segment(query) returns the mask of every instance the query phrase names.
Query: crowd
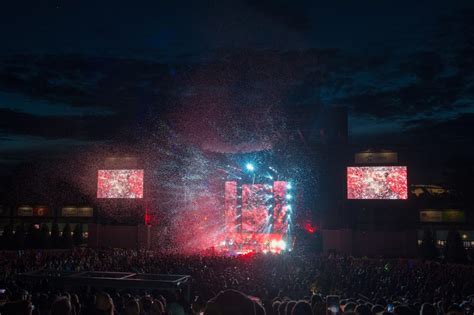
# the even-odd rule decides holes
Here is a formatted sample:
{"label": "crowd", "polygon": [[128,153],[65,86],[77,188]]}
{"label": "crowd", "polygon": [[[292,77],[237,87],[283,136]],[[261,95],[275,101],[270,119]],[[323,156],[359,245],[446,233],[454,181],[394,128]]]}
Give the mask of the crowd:
{"label": "crowd", "polygon": [[[424,315],[459,314],[472,314],[470,295],[474,293],[474,267],[467,265],[459,265],[413,260],[386,260],[355,258],[335,255],[325,256],[297,253],[277,255],[252,254],[235,257],[205,255],[184,256],[176,255],[163,255],[156,252],[112,249],[94,250],[90,248],[58,251],[10,251],[0,252],[1,314],[217,314],[267,314],[274,315],[342,313],[364,315],[390,314],[405,315],[420,313]],[[192,276],[192,296],[189,301],[180,291],[172,295],[159,292],[143,292],[120,290],[99,290],[79,288],[65,292],[46,283],[23,283],[17,274],[40,269],[74,271],[120,271],[161,274],[187,274]]]}

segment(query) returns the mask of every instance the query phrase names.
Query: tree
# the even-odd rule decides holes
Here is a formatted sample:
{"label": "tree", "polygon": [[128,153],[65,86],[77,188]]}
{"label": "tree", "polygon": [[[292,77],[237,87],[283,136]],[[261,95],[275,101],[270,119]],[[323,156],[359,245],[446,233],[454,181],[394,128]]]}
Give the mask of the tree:
{"label": "tree", "polygon": [[15,239],[15,248],[20,249],[26,248],[25,247],[25,235],[24,224],[19,224],[16,228],[14,237]]}
{"label": "tree", "polygon": [[437,258],[439,254],[438,250],[436,246],[434,237],[432,232],[431,229],[425,229],[423,236],[422,242],[420,248],[420,254],[423,259],[432,260]]}
{"label": "tree", "polygon": [[61,239],[62,247],[65,248],[72,248],[73,244],[73,242],[71,234],[71,227],[69,223],[66,223],[63,229],[63,231]]}
{"label": "tree", "polygon": [[467,252],[467,254],[468,260],[472,262],[473,260],[474,262],[474,248],[472,247],[470,247]]}
{"label": "tree", "polygon": [[450,230],[447,237],[446,244],[444,252],[445,258],[448,262],[453,262],[460,263],[466,261],[466,252],[460,235],[458,231],[454,230]]}
{"label": "tree", "polygon": [[39,230],[35,224],[31,223],[28,228],[27,234],[25,240],[26,249],[27,248],[38,248],[39,244]]}
{"label": "tree", "polygon": [[83,242],[83,231],[82,224],[78,223],[75,227],[73,233],[73,237],[74,245],[76,246],[80,246]]}
{"label": "tree", "polygon": [[59,248],[61,247],[60,240],[59,226],[57,222],[54,222],[52,226],[51,233],[51,246],[54,248]]}
{"label": "tree", "polygon": [[14,238],[12,226],[11,224],[6,224],[8,225],[5,225],[1,239],[1,248],[4,249],[11,249],[13,248]]}
{"label": "tree", "polygon": [[323,251],[323,236],[321,231],[319,230],[318,230],[314,233],[315,243],[315,252],[320,253],[324,252]]}
{"label": "tree", "polygon": [[44,249],[50,248],[51,245],[50,238],[49,228],[47,224],[43,223],[41,227],[40,234],[40,247]]}

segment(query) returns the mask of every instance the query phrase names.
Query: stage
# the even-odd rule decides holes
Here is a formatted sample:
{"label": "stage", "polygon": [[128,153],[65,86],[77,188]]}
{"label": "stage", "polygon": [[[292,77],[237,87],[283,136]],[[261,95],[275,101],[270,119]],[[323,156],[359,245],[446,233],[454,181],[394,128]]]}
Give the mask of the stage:
{"label": "stage", "polygon": [[270,253],[279,254],[285,251],[291,251],[293,244],[293,240],[285,239],[282,234],[270,234],[256,233],[252,234],[246,233],[235,233],[233,234],[228,234],[226,238],[219,243],[214,249],[218,253],[226,255],[238,255],[252,253]]}

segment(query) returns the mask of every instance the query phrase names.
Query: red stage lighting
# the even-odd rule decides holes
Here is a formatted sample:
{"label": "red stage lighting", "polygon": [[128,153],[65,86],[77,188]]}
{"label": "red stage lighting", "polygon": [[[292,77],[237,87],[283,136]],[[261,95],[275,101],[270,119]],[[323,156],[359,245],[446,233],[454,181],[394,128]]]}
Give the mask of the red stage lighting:
{"label": "red stage lighting", "polygon": [[304,229],[309,233],[311,234],[315,233],[317,228],[310,223],[309,222],[304,225]]}

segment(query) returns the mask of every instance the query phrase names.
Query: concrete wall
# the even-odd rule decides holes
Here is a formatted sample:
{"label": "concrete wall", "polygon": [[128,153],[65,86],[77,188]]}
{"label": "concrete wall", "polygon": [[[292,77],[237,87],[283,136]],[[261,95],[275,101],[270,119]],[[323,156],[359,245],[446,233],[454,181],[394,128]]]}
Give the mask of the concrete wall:
{"label": "concrete wall", "polygon": [[367,256],[371,257],[378,256],[401,257],[413,257],[417,255],[417,235],[416,230],[398,231],[400,232],[390,231],[364,231],[344,229],[338,230],[323,230],[323,250],[326,252],[333,250],[345,254],[357,256]]}
{"label": "concrete wall", "polygon": [[89,224],[89,230],[88,245],[93,248],[106,247],[137,249],[148,249],[150,246],[150,226],[141,225],[135,226],[111,225]]}

